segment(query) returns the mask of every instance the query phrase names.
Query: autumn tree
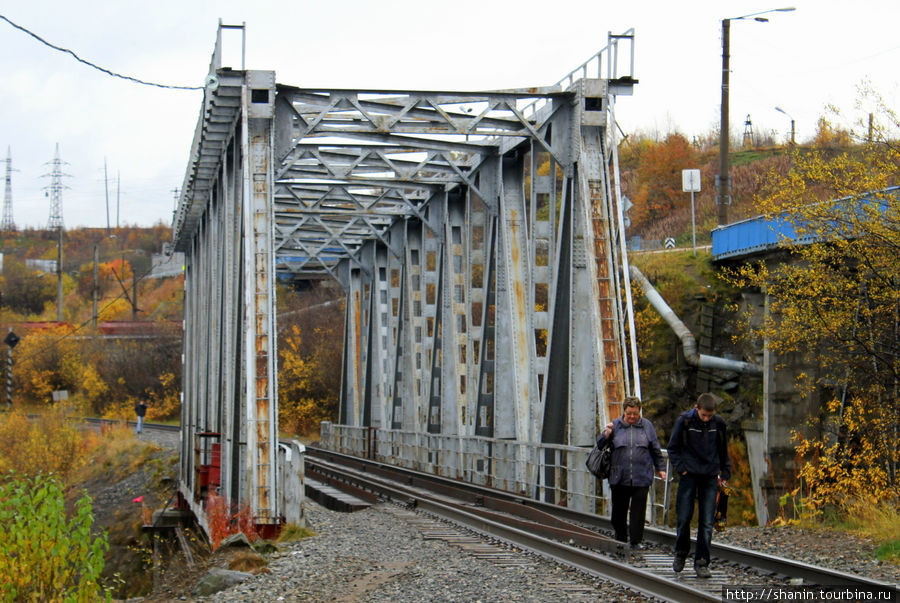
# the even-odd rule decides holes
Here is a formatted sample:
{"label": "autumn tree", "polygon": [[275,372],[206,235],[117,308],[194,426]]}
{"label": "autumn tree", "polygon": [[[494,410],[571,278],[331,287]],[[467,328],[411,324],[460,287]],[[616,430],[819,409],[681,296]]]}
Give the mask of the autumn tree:
{"label": "autumn tree", "polygon": [[900,459],[900,263],[900,197],[896,186],[900,157],[900,147],[895,137],[900,128],[896,115],[883,104],[872,136],[849,129],[846,139],[858,141],[855,146],[835,148],[833,136],[819,136],[821,144],[809,151],[794,151],[792,169],[785,175],[773,173],[759,208],[792,224],[799,238],[786,244],[790,261],[746,266],[734,280],[744,286],[755,286],[767,292],[771,311],[758,333],[777,354],[812,353],[819,368],[817,376],[803,375],[796,385],[802,391],[816,390],[829,392],[821,415],[812,418],[819,436],[807,438],[797,434],[797,452],[804,460],[799,474],[805,485],[805,504],[816,511],[850,501],[869,505],[898,499],[898,463]]}
{"label": "autumn tree", "polygon": [[54,275],[51,275],[32,269],[10,256],[6,256],[3,263],[3,297],[2,302],[4,306],[23,315],[36,314],[43,312],[46,303],[55,299],[57,288],[57,281]]}
{"label": "autumn tree", "polygon": [[343,304],[323,287],[317,287],[301,295],[291,292],[279,293],[279,340],[278,344],[279,362],[278,380],[279,398],[279,423],[282,430],[302,434],[316,432],[322,420],[337,420],[342,357],[343,315]]}
{"label": "autumn tree", "polygon": [[637,228],[665,217],[679,204],[683,202],[684,196],[682,189],[682,170],[696,167],[696,158],[694,149],[683,135],[673,132],[661,143],[644,144],[640,151],[640,157],[638,161],[636,181],[632,201],[634,205],[630,214],[633,225]]}

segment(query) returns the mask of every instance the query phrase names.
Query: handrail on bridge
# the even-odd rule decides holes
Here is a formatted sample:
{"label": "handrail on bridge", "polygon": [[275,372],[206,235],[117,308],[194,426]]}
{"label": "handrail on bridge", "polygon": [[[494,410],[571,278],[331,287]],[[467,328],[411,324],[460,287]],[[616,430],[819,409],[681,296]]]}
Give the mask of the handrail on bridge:
{"label": "handrail on bridge", "polygon": [[[618,46],[620,40],[627,40],[629,44],[629,61],[627,75],[622,75],[621,79],[635,82],[634,77],[634,28],[630,28],[621,34],[613,34],[608,31],[608,44],[560,79],[550,87],[563,91],[572,86],[577,79],[586,79],[590,77],[589,70],[592,62],[596,61],[596,79],[603,79],[603,58],[605,52],[606,58],[606,79],[613,80],[620,79],[619,73],[619,57]],[[524,107],[522,113],[530,117],[534,116],[539,108],[538,103],[542,105],[548,101],[544,99],[535,99]]]}
{"label": "handrail on bridge", "polygon": [[[621,34],[608,33],[608,44],[562,78],[555,85],[563,89],[574,84],[576,73],[581,72],[581,78],[585,79],[589,77],[588,69],[591,62],[597,61],[596,78],[602,79],[603,56],[605,52],[607,66],[606,79],[618,79],[618,69],[619,57],[618,48],[619,40],[628,40],[630,44],[628,75],[621,76],[627,78],[633,78],[634,66],[634,27]],[[565,82],[566,86],[562,87]]]}

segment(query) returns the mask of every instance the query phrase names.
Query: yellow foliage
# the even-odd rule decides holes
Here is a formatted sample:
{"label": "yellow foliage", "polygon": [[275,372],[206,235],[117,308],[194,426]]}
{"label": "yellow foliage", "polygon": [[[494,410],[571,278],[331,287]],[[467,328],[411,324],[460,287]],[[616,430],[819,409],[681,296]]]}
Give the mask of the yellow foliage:
{"label": "yellow foliage", "polygon": [[835,396],[819,416],[811,417],[815,437],[796,436],[800,484],[792,494],[796,507],[809,516],[822,517],[827,509],[847,510],[846,504],[899,504],[898,475],[900,468],[900,406],[896,397],[900,384],[900,334],[897,318],[900,294],[900,195],[883,189],[895,183],[900,160],[900,146],[884,134],[900,127],[896,114],[882,105],[871,142],[846,149],[855,134],[834,128],[824,118],[820,123],[817,147],[810,152],[793,152],[793,166],[787,175],[771,173],[765,197],[759,200],[759,208],[766,213],[779,213],[805,241],[787,244],[791,261],[747,266],[730,274],[733,284],[760,288],[768,293],[769,314],[756,333],[778,354],[798,354],[814,361],[815,370],[799,374],[795,384],[801,395],[816,390]]}
{"label": "yellow foliage", "polygon": [[307,434],[317,430],[320,422],[324,420],[333,420],[337,402],[324,382],[333,367],[325,367],[321,364],[324,354],[303,354],[303,343],[299,327],[292,324],[289,334],[283,338],[279,346],[279,423],[282,430],[299,434]]}
{"label": "yellow foliage", "polygon": [[121,319],[124,317],[130,317],[132,312],[131,304],[124,298],[117,298],[104,307],[98,310],[98,319],[100,322]]}
{"label": "yellow foliage", "polygon": [[87,364],[82,375],[81,384],[82,390],[87,399],[92,403],[98,401],[109,391],[109,387],[100,377],[95,367]]}
{"label": "yellow foliage", "polygon": [[64,478],[87,458],[88,453],[95,445],[95,441],[92,437],[84,435],[70,419],[68,411],[59,407],[47,411],[36,419],[30,420],[22,410],[16,409],[8,413],[0,414],[0,475],[14,469],[19,474],[30,476],[53,473]]}

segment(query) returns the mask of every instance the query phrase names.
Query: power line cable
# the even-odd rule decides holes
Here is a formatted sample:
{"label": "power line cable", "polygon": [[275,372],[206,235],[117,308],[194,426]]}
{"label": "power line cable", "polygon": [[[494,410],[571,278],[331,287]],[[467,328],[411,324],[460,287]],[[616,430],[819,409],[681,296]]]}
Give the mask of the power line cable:
{"label": "power line cable", "polygon": [[166,89],[187,90],[203,90],[202,86],[188,86],[168,85],[145,81],[137,78],[117,73],[97,65],[80,57],[72,50],[57,46],[45,40],[36,34],[26,28],[15,23],[5,16],[0,13],[0,18],[8,23],[13,27],[25,33],[34,38],[43,44],[53,49],[70,55],[80,62],[86,65],[109,75],[143,85],[152,86]]}

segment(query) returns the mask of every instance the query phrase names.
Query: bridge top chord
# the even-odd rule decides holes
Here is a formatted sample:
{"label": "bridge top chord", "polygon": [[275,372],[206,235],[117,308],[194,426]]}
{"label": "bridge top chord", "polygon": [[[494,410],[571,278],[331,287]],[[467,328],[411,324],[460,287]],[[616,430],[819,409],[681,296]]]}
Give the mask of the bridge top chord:
{"label": "bridge top chord", "polygon": [[321,89],[276,84],[274,72],[235,71],[221,65],[221,29],[244,27],[220,24],[203,103],[174,225],[175,248],[183,252],[199,223],[228,144],[240,132],[235,127],[245,103],[252,119],[254,109],[267,108],[274,121],[274,238],[277,271],[313,277],[328,276],[339,261],[355,257],[366,240],[380,240],[396,221],[413,217],[425,220],[424,207],[433,196],[464,185],[479,193],[477,170],[487,157],[495,157],[530,139],[538,141],[562,167],[574,161],[561,143],[549,144],[548,130],[564,105],[573,103],[578,95],[599,100],[584,110],[603,110],[601,99],[608,94],[630,94],[633,79],[634,29],[607,37],[609,44],[551,86],[487,91]]}

